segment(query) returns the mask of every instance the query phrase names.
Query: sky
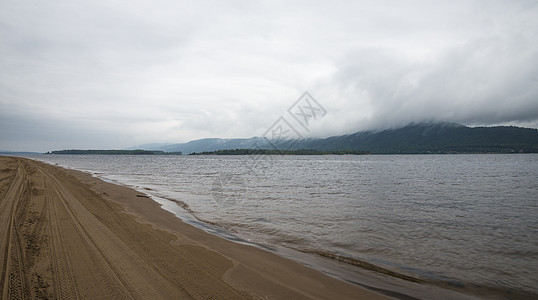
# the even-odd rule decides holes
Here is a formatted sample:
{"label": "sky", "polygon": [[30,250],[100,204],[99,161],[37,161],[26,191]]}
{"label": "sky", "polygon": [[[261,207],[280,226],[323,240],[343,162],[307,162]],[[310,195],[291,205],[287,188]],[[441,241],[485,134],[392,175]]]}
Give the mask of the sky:
{"label": "sky", "polygon": [[[21,151],[45,151],[63,149],[120,149],[147,143],[178,143],[206,137],[235,138],[261,136],[282,116],[305,137],[321,137],[400,127],[413,122],[455,122],[470,126],[511,125],[538,128],[538,1],[434,1],[234,1],[193,1],[163,0],[143,1],[1,0],[0,5],[0,150]],[[294,123],[286,111],[307,91],[327,113],[311,120],[308,131]]]}

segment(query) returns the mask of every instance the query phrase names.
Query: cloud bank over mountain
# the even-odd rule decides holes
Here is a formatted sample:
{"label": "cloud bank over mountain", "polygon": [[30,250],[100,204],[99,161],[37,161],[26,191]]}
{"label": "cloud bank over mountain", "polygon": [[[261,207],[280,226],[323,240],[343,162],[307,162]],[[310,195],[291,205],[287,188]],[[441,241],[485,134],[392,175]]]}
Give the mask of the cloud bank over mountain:
{"label": "cloud bank over mountain", "polygon": [[65,148],[119,148],[150,142],[181,142],[204,137],[240,137],[261,136],[306,91],[310,92],[327,111],[327,115],[317,121],[302,135],[319,137],[402,126],[412,122],[432,121],[455,122],[471,125],[511,124],[538,128],[538,7],[535,1],[397,1],[296,1],[227,2],[215,1],[188,2],[163,0],[149,2],[115,1],[84,3],[54,0],[41,3],[22,1],[3,1],[0,5],[0,146],[5,150],[33,150],[42,151]]}

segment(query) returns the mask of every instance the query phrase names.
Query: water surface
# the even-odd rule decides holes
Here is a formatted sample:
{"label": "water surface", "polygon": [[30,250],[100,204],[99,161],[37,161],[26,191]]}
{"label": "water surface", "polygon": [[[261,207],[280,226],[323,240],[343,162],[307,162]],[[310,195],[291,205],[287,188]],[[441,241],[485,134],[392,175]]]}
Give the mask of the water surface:
{"label": "water surface", "polygon": [[185,202],[197,218],[213,223],[251,242],[291,248],[312,253],[333,254],[359,261],[365,261],[401,274],[458,287],[476,287],[493,291],[538,293],[538,225],[538,154],[514,155],[401,155],[379,156],[106,156],[40,155],[41,160],[95,173],[105,178],[147,190],[151,194]]}

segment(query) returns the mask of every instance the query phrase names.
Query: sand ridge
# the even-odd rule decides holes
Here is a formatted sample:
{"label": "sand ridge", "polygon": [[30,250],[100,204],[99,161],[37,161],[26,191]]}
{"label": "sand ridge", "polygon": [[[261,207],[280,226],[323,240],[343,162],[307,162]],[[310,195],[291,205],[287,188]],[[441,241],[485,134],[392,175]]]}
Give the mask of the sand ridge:
{"label": "sand ridge", "polygon": [[0,157],[0,288],[3,299],[259,299],[387,299],[384,296],[332,278],[295,262],[251,246],[237,244],[209,234],[185,223],[162,209],[151,199],[140,197],[137,191],[101,181],[85,173],[64,169],[28,159]]}

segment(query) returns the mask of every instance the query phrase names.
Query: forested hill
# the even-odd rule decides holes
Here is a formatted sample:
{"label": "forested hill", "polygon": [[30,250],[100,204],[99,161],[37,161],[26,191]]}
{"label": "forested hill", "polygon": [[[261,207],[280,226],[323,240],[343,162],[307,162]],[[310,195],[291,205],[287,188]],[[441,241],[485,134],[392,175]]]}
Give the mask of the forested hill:
{"label": "forested hill", "polygon": [[462,125],[450,123],[422,123],[420,124],[412,124],[401,128],[378,131],[365,131],[352,134],[321,139],[311,139],[289,140],[281,144],[271,143],[260,137],[256,137],[245,139],[220,139],[216,138],[196,140],[187,143],[162,145],[144,149],[155,150],[162,150],[172,152],[180,151],[186,154],[195,152],[214,151],[232,149],[249,149],[254,147],[258,149],[274,149],[275,144],[279,150],[291,150],[308,149],[320,151],[365,151],[375,154],[412,154],[435,153],[538,153],[538,130],[534,129],[508,126],[486,127],[467,127]]}
{"label": "forested hill", "polygon": [[477,127],[471,128],[456,124],[416,124],[397,129],[393,129],[376,132],[360,132],[349,135],[331,137],[324,139],[301,140],[293,146],[296,147],[323,150],[332,150],[341,149],[369,151],[374,154],[405,153],[527,153],[538,153],[538,130],[509,126],[487,127]]}

